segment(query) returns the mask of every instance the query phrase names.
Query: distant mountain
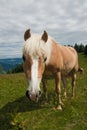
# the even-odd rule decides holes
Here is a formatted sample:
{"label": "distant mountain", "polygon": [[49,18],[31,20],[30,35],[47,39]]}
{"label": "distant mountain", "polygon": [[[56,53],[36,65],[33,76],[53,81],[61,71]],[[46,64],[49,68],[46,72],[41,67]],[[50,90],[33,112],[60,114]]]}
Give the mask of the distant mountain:
{"label": "distant mountain", "polygon": [[3,71],[5,71],[6,73],[7,70],[15,68],[16,66],[22,63],[22,58],[10,58],[6,59],[0,59],[0,64],[2,67]]}

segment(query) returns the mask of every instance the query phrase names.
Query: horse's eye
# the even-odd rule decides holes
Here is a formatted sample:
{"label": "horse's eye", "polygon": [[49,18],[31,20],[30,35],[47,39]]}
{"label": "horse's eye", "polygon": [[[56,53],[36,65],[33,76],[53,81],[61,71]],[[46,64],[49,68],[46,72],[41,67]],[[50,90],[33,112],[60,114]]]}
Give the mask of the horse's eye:
{"label": "horse's eye", "polygon": [[26,60],[24,54],[22,57],[23,61],[25,61]]}
{"label": "horse's eye", "polygon": [[47,58],[46,56],[44,59],[44,62],[46,62]]}

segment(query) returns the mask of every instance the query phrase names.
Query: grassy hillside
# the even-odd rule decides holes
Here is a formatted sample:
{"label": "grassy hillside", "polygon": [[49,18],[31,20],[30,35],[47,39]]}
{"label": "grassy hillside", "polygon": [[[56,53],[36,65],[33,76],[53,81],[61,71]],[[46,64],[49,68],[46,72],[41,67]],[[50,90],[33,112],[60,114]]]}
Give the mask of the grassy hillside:
{"label": "grassy hillside", "polygon": [[49,103],[47,104],[43,104],[43,102],[41,101],[37,104],[28,101],[28,100],[25,96],[25,92],[27,88],[27,82],[25,77],[24,74],[4,75],[0,75],[0,130],[87,130],[87,57],[83,56],[85,55],[80,54],[79,56],[79,60],[80,66],[84,68],[84,70],[85,70],[83,75],[78,74],[78,78],[77,79],[75,93],[76,95],[74,99],[71,98],[71,88],[70,79],[67,88],[67,96],[68,96],[66,100],[62,98],[63,101],[65,105],[64,106],[62,111],[53,110],[52,108],[55,106],[56,102],[56,96],[54,92],[55,91],[54,84],[54,80],[49,80],[48,83],[48,89]]}

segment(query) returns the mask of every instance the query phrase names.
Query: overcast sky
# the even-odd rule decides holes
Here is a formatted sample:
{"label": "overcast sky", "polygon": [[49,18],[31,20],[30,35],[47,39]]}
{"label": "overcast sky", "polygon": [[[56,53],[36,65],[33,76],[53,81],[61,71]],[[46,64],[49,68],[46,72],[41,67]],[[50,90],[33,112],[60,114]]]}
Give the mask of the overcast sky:
{"label": "overcast sky", "polygon": [[21,57],[22,53],[22,49],[24,42],[23,36],[26,29],[29,28],[31,29],[31,32],[36,33],[41,33],[45,30],[47,31],[49,35],[55,39],[58,43],[62,44],[66,44],[85,43],[86,45],[87,41],[87,0],[0,0],[0,58],[17,57]]}

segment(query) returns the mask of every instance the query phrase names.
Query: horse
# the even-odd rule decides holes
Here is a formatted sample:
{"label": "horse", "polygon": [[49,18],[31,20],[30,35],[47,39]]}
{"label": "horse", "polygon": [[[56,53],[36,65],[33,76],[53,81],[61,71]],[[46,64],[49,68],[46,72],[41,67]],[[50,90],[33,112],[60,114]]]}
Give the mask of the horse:
{"label": "horse", "polygon": [[40,86],[41,80],[43,84],[43,88],[46,98],[47,96],[47,89],[46,80],[44,80],[44,74],[47,70],[51,71],[53,75],[55,80],[55,84],[56,92],[58,96],[57,101],[58,103],[56,109],[61,110],[62,110],[62,106],[63,104],[61,98],[61,87],[60,83],[62,79],[62,81],[64,86],[64,95],[66,98],[66,81],[67,77],[71,77],[72,79],[72,96],[74,96],[74,90],[76,78],[76,75],[79,70],[82,71],[78,64],[78,57],[77,53],[74,48],[73,48],[69,46],[65,46],[58,44],[51,36],[50,37],[46,31],[42,32],[44,33],[40,35],[39,34],[35,34],[31,33],[30,29],[27,29],[24,34],[24,38],[23,55],[23,66],[24,72],[28,81],[28,88],[26,92],[26,96],[32,101],[38,102],[38,101],[41,96],[41,91]]}

